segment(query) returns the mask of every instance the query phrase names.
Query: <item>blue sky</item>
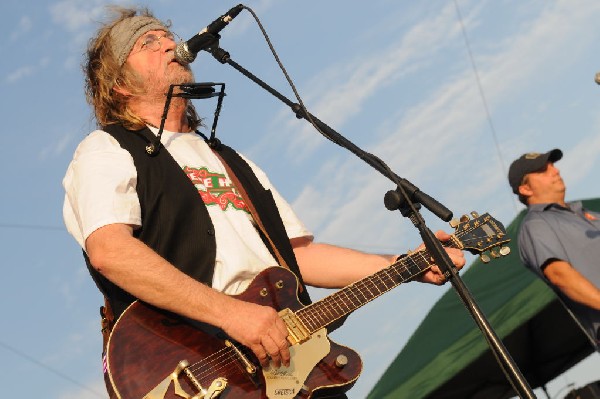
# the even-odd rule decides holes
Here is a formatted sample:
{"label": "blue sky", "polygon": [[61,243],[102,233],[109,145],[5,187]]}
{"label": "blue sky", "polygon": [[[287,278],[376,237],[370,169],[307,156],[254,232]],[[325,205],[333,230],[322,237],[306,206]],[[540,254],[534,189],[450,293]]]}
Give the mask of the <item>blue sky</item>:
{"label": "blue sky", "polygon": [[[597,1],[435,0],[424,2],[377,0],[351,3],[339,0],[302,2],[261,0],[244,3],[258,14],[309,110],[358,145],[384,159],[397,174],[408,179],[459,215],[472,211],[489,212],[507,225],[521,208],[508,187],[505,175],[510,162],[524,152],[561,148],[566,155],[558,164],[566,181],[568,199],[599,197],[597,174],[600,169],[600,89],[593,79],[600,66],[598,53],[600,5]],[[103,20],[105,0],[16,1],[4,0],[0,15],[5,34],[1,42],[0,85],[3,127],[0,224],[3,259],[0,310],[4,319],[0,326],[0,382],[4,396],[46,397],[64,399],[105,398],[99,360],[100,338],[97,312],[102,300],[84,266],[78,246],[63,228],[61,180],[77,143],[95,127],[82,93],[81,55],[97,21]],[[404,252],[420,243],[418,234],[407,220],[383,208],[383,194],[394,186],[353,155],[322,138],[307,122],[296,119],[289,109],[227,65],[221,65],[204,52],[192,65],[198,81],[225,82],[227,91],[217,135],[259,163],[319,240],[375,252]],[[352,347],[362,355],[365,369],[349,397],[357,399],[364,397],[441,294],[449,289],[409,283],[357,311],[333,337],[336,342]],[[292,99],[292,95],[250,14],[245,10],[222,33],[221,45],[239,63]],[[183,0],[153,0],[146,3],[161,20],[171,19],[174,31],[186,39],[237,3]],[[580,386],[599,378],[600,360],[596,354],[548,385],[550,395],[564,395],[570,383]],[[451,229],[426,210],[422,213],[431,229]],[[197,103],[199,111],[210,120],[215,104],[208,100]],[[315,298],[326,292],[314,291]]]}

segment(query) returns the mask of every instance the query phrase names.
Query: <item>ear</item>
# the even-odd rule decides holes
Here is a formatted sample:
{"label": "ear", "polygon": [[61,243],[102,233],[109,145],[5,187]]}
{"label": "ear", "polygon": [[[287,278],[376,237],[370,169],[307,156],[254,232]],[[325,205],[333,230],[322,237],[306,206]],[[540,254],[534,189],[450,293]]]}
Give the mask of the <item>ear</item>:
{"label": "ear", "polygon": [[523,183],[525,184],[520,185],[518,189],[520,195],[527,197],[531,196],[533,193],[528,183]]}
{"label": "ear", "polygon": [[114,85],[113,86],[113,90],[123,96],[128,97],[132,95],[132,93],[126,88],[121,80],[122,79],[117,79]]}

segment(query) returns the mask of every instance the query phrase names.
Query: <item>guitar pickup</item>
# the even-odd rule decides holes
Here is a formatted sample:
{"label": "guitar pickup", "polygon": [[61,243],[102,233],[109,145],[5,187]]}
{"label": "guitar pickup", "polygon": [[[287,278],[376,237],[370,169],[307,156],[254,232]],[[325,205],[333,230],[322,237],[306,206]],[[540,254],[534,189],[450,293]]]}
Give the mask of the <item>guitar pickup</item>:
{"label": "guitar pickup", "polygon": [[287,308],[280,311],[279,314],[285,323],[287,327],[289,334],[287,338],[290,345],[298,344],[306,341],[311,337],[311,333],[295,314],[288,308]]}

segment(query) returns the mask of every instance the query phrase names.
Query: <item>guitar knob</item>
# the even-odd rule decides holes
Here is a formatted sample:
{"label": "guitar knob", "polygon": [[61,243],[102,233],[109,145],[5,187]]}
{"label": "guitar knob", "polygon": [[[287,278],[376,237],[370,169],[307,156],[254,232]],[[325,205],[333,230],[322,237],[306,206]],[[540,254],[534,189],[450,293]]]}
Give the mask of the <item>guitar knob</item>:
{"label": "guitar knob", "polygon": [[488,263],[491,261],[490,257],[486,254],[482,254],[481,253],[480,258],[482,262],[487,264]]}
{"label": "guitar knob", "polygon": [[456,228],[460,223],[458,219],[452,219],[449,223],[449,224],[452,228]]}
{"label": "guitar knob", "polygon": [[344,368],[347,364],[348,362],[348,358],[344,355],[338,355],[335,361],[335,363],[336,367],[340,368]]}
{"label": "guitar knob", "polygon": [[468,215],[462,215],[460,219],[460,222],[464,222],[462,223],[469,221],[470,219]]}
{"label": "guitar knob", "polygon": [[479,214],[477,212],[473,211],[470,213],[473,218],[477,219],[479,216]]}
{"label": "guitar knob", "polygon": [[506,246],[502,246],[499,251],[502,256],[506,256],[511,253],[510,247]]}

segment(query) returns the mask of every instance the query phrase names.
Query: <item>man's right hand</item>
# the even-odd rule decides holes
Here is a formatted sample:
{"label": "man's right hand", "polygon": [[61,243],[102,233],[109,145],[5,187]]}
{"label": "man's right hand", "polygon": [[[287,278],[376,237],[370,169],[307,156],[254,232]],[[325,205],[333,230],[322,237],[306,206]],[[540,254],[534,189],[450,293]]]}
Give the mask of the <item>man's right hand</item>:
{"label": "man's right hand", "polygon": [[[265,368],[272,361],[273,366],[289,365],[290,355],[287,339],[287,328],[275,309],[239,300],[219,292],[195,280],[181,272],[133,236],[133,227],[123,224],[111,224],[98,229],[90,235],[86,241],[86,250],[94,266],[103,275],[136,297],[153,305],[202,322],[216,324],[234,339],[252,350]],[[221,323],[214,323],[218,318]]]}
{"label": "man's right hand", "polygon": [[223,318],[222,328],[227,334],[240,343],[251,349],[258,359],[263,367],[268,367],[271,362],[273,366],[279,368],[282,364],[287,367],[290,363],[290,357],[289,344],[287,340],[288,333],[286,325],[273,308],[239,300],[235,300],[236,304],[230,308],[236,311],[227,311]]}

